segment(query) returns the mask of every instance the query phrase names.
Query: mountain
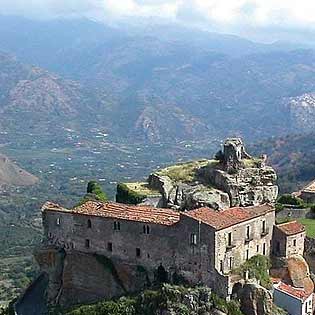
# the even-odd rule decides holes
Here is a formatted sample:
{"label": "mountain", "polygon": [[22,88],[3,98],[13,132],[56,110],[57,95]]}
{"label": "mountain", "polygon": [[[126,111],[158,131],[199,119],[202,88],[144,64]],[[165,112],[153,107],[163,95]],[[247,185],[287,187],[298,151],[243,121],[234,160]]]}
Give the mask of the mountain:
{"label": "mountain", "polygon": [[251,151],[257,154],[266,153],[270,162],[277,171],[279,178],[279,186],[282,192],[291,192],[300,188],[310,181],[315,179],[315,133],[310,133],[308,134],[292,135],[284,137],[276,137],[260,142],[252,147]]}
{"label": "mountain", "polygon": [[4,155],[0,154],[0,186],[6,185],[19,186],[27,186],[36,184],[38,182],[38,178],[35,176],[22,169],[17,165],[11,161]]}
{"label": "mountain", "polygon": [[[39,21],[28,20],[18,17],[0,16],[0,49],[17,56],[17,59],[2,56],[0,61],[1,95],[1,128],[10,135],[10,141],[22,136],[21,130],[28,135],[35,134],[47,145],[54,141],[68,145],[69,138],[65,130],[72,129],[82,141],[94,139],[89,130],[96,129],[109,135],[109,139],[119,141],[132,141],[154,143],[221,139],[230,135],[239,135],[249,140],[258,140],[272,136],[310,132],[315,108],[293,101],[315,92],[315,51],[277,43],[270,45],[255,43],[235,36],[223,35],[184,28],[178,25],[161,25],[120,27],[107,25],[83,19]],[[309,124],[304,123],[307,116]]]}

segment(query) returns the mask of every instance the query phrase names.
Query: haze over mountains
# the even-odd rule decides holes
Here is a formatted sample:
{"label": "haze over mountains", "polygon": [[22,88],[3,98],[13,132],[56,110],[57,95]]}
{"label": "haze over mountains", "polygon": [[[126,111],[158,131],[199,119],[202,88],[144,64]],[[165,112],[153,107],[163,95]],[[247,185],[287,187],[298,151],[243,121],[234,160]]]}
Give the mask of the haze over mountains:
{"label": "haze over mountains", "polygon": [[163,26],[154,26],[149,29],[133,28],[129,30],[111,27],[84,19],[67,20],[33,21],[18,17],[1,16],[0,21],[0,50],[18,58],[1,55],[0,77],[2,78],[1,125],[3,131],[13,135],[24,129],[30,132],[42,130],[44,134],[54,133],[63,138],[63,128],[73,128],[79,132],[93,127],[101,128],[113,138],[121,141],[131,138],[141,141],[158,142],[219,138],[237,134],[251,140],[297,132],[309,131],[315,124],[313,119],[306,119],[315,112],[314,106],[299,102],[302,96],[315,91],[315,52],[295,46],[277,43],[273,45],[259,44],[234,36],[222,35],[187,29],[177,25]]}

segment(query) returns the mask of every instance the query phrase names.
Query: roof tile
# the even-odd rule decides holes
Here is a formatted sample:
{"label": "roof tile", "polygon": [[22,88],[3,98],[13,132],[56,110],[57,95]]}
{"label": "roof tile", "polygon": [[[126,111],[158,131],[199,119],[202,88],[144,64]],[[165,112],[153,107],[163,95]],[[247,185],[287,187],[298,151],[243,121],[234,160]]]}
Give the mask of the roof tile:
{"label": "roof tile", "polygon": [[216,230],[220,230],[234,225],[260,216],[272,211],[274,211],[274,207],[267,205],[258,205],[260,206],[244,207],[236,207],[221,211],[217,211],[206,207],[184,212],[183,215],[187,216],[200,221],[216,229]]}
{"label": "roof tile", "polygon": [[111,202],[102,203],[102,202],[89,201],[71,210],[63,208],[55,204],[47,202],[43,207],[43,211],[55,211],[71,213],[76,214],[87,215],[110,218],[141,222],[158,224],[165,225],[172,225],[178,222],[180,218],[180,216],[178,212],[168,209],[157,208],[148,206],[135,206]]}
{"label": "roof tile", "polygon": [[304,232],[305,230],[305,226],[300,223],[296,221],[292,221],[288,222],[276,225],[277,228],[282,232],[287,235],[293,235]]}

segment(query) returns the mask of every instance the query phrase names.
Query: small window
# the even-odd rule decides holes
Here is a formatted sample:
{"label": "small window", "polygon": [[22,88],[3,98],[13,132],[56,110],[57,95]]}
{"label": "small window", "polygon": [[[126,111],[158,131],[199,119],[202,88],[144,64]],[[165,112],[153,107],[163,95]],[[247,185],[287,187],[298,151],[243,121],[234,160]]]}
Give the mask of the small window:
{"label": "small window", "polygon": [[228,246],[231,246],[232,244],[232,234],[230,231],[228,234]]}
{"label": "small window", "polygon": [[247,249],[246,252],[246,260],[250,259],[249,258],[249,249]]}
{"label": "small window", "polygon": [[220,272],[223,272],[223,260],[220,260]]}
{"label": "small window", "polygon": [[266,243],[263,243],[263,255],[266,255]]}
{"label": "small window", "polygon": [[192,233],[190,237],[190,244],[193,245],[197,245],[197,235],[193,233]]}
{"label": "small window", "polygon": [[107,250],[110,252],[114,251],[113,250],[113,245],[110,241],[107,245]]}
{"label": "small window", "polygon": [[247,226],[246,229],[246,239],[249,239],[250,237],[250,226]]}
{"label": "small window", "polygon": [[87,223],[87,227],[90,228],[92,228],[92,224],[90,219],[88,219]]}
{"label": "small window", "polygon": [[90,241],[91,240],[87,239],[85,241],[85,246],[86,248],[90,248]]}
{"label": "small window", "polygon": [[294,239],[293,242],[293,246],[296,246],[296,239]]}
{"label": "small window", "polygon": [[143,228],[143,234],[150,234],[150,227],[148,225],[144,225]]}
{"label": "small window", "polygon": [[233,267],[233,259],[231,256],[229,259],[229,268],[232,269]]}
{"label": "small window", "polygon": [[256,252],[259,253],[259,245],[257,245],[256,248]]}
{"label": "small window", "polygon": [[264,221],[266,220],[262,221],[262,233],[265,233],[266,231],[266,221]]}
{"label": "small window", "polygon": [[114,221],[114,230],[120,230],[120,222],[116,221]]}
{"label": "small window", "polygon": [[61,223],[61,220],[59,216],[56,220],[56,224],[58,227]]}
{"label": "small window", "polygon": [[136,257],[140,257],[141,256],[141,252],[140,248],[136,248]]}

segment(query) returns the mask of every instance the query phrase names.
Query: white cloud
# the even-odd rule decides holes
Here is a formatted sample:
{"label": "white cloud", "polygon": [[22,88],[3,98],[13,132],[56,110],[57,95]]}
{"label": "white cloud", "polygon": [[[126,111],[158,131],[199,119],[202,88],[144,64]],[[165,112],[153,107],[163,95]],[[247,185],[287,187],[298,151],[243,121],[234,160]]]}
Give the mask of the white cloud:
{"label": "white cloud", "polygon": [[11,14],[17,14],[44,17],[55,16],[90,15],[118,17],[131,16],[147,17],[154,16],[167,18],[182,21],[186,23],[192,22],[196,23],[199,20],[210,25],[216,25],[218,29],[228,30],[241,27],[262,27],[266,28],[270,27],[289,28],[315,28],[315,0],[268,0],[0,0],[1,4],[0,9],[0,13]]}

